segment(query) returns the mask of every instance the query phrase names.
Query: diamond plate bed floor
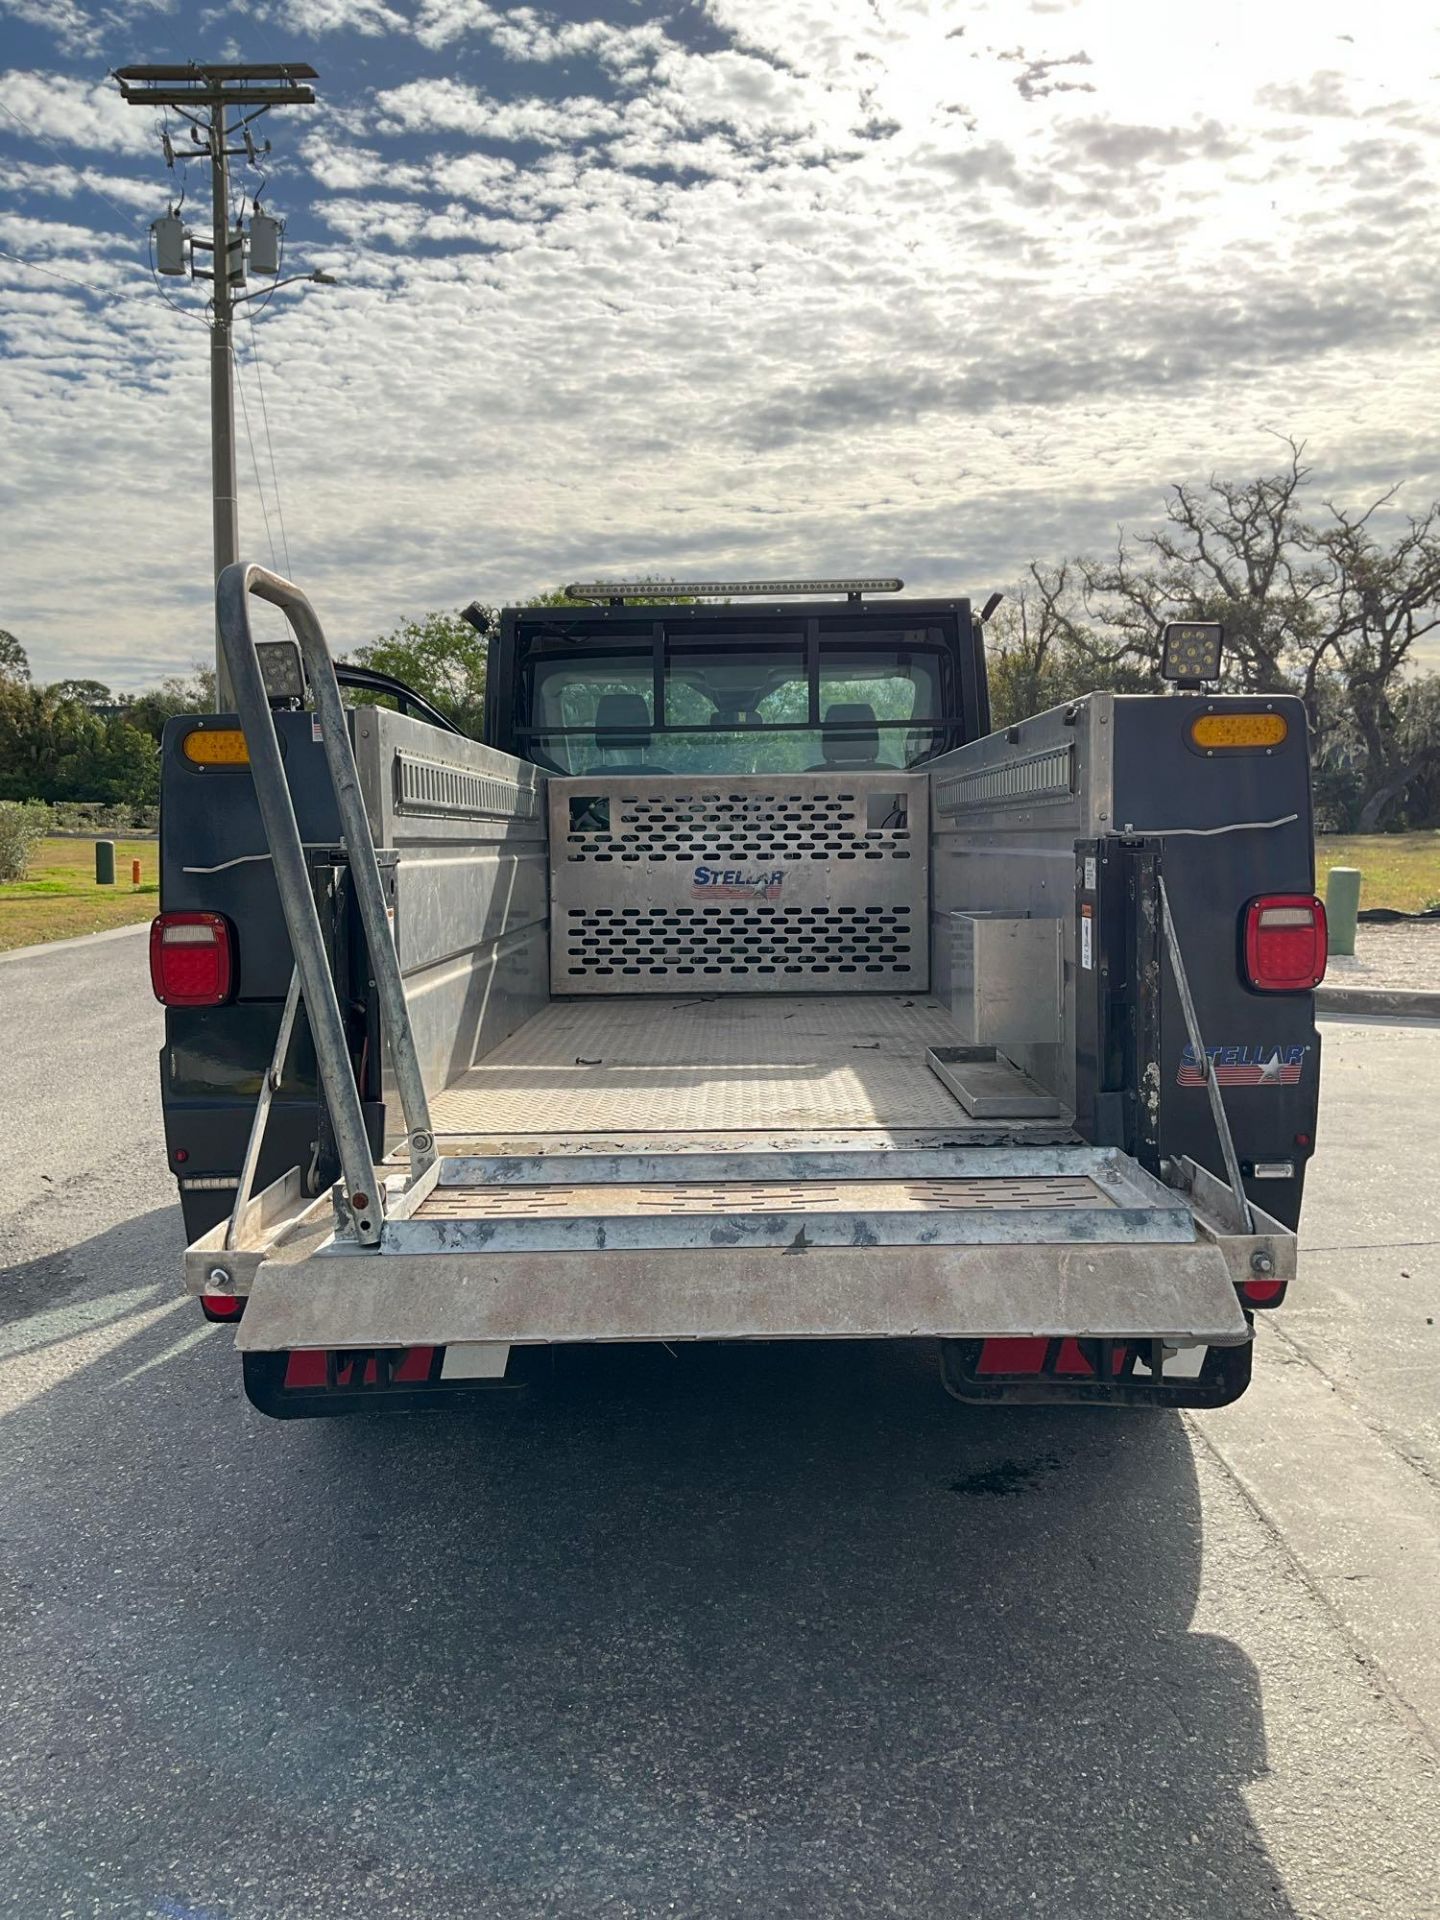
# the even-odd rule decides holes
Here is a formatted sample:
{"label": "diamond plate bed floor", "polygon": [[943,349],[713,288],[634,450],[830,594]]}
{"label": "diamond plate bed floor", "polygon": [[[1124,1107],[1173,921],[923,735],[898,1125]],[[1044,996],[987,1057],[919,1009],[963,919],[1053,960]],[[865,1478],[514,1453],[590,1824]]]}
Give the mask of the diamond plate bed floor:
{"label": "diamond plate bed floor", "polygon": [[964,1129],[974,1123],[925,1063],[929,1045],[961,1043],[962,1037],[940,1005],[922,995],[646,997],[556,1001],[431,1102],[432,1124],[440,1134],[522,1135],[816,1130]]}

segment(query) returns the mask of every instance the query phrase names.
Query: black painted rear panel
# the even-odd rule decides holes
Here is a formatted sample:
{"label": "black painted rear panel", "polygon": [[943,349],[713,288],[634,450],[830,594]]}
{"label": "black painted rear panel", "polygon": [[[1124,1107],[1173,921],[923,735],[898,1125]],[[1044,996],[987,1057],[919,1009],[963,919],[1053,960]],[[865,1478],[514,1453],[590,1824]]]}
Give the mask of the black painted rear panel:
{"label": "black painted rear panel", "polygon": [[[1185,742],[1187,725],[1208,703],[1203,697],[1178,695],[1168,700],[1118,698],[1115,702],[1114,780],[1115,826],[1123,834],[1163,838],[1162,868],[1206,1047],[1250,1049],[1250,1057],[1268,1057],[1275,1049],[1302,1050],[1297,1083],[1224,1087],[1224,1101],[1241,1162],[1293,1160],[1294,1181],[1246,1181],[1256,1203],[1288,1224],[1297,1225],[1304,1164],[1312,1150],[1296,1136],[1314,1138],[1320,1049],[1312,994],[1256,993],[1245,981],[1241,928],[1246,904],[1260,894],[1314,891],[1313,840],[1305,717],[1301,701],[1291,698],[1218,701],[1227,710],[1274,709],[1289,721],[1288,739],[1274,751],[1227,751],[1204,757]],[[1224,1170],[1205,1088],[1178,1082],[1187,1039],[1179,997],[1167,961],[1162,999],[1160,1149],[1162,1156],[1190,1155],[1217,1173]]]}
{"label": "black painted rear panel", "polygon": [[[162,741],[160,910],[203,910],[226,915],[236,936],[237,984],[233,1001],[219,1008],[167,1009],[161,1072],[167,1151],[176,1177],[231,1177],[239,1172],[262,1074],[270,1060],[293,961],[249,768],[198,769],[181,753],[181,743],[197,720],[187,716],[168,722]],[[318,1133],[317,1084],[313,1050],[302,1006],[288,1068],[272,1112],[256,1182],[261,1187],[296,1165],[309,1167]],[[308,713],[276,713],[275,718],[301,838],[312,849],[337,848],[341,834],[323,751]],[[187,1234],[193,1238],[230,1212],[234,1192],[181,1190]],[[379,1141],[383,1109],[372,1098],[365,1107],[375,1143]],[[237,726],[230,716],[205,716],[206,728]]]}

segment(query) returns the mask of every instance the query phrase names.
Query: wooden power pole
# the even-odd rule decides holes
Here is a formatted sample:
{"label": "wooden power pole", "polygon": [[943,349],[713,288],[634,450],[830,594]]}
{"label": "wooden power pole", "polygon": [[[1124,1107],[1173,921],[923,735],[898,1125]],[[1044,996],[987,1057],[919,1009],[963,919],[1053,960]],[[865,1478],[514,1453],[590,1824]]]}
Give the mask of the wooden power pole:
{"label": "wooden power pole", "polygon": [[[138,106],[173,109],[191,125],[193,148],[176,150],[165,135],[166,160],[191,153],[210,160],[212,203],[211,239],[185,235],[174,211],[175,243],[168,256],[162,248],[158,271],[212,279],[210,373],[214,576],[239,557],[232,336],[236,285],[244,282],[247,240],[243,224],[231,227],[229,161],[240,154],[255,160],[256,146],[249,125],[273,105],[313,103],[315,70],[301,61],[279,65],[237,65],[131,66],[115,71],[125,101]],[[217,635],[217,707],[227,712],[234,701]],[[212,269],[202,270],[193,263],[194,248],[211,251]],[[183,252],[186,237],[191,244],[188,262]]]}

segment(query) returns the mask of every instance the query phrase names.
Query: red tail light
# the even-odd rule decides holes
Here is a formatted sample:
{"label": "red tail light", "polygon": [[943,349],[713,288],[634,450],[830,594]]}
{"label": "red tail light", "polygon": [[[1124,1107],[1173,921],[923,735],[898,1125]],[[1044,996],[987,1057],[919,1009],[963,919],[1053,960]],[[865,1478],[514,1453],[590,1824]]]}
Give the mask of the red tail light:
{"label": "red tail light", "polygon": [[156,998],[167,1007],[218,1006],[230,997],[233,973],[233,945],[229,923],[219,914],[192,911],[160,914],[152,923],[149,948],[152,985]]}
{"label": "red tail light", "polygon": [[1309,991],[1324,978],[1327,956],[1327,930],[1325,908],[1314,895],[1285,894],[1259,897],[1247,905],[1244,923],[1244,947],[1246,971],[1250,985],[1257,990],[1273,992]]}
{"label": "red tail light", "polygon": [[245,1297],[210,1293],[200,1295],[200,1302],[205,1318],[210,1321],[227,1321],[241,1318],[245,1307]]}

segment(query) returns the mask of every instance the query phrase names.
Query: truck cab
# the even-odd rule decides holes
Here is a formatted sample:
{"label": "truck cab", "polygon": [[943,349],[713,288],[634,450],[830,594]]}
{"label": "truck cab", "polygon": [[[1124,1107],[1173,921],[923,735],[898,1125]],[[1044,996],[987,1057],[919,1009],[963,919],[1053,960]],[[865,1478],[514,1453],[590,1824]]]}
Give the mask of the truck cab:
{"label": "truck cab", "polygon": [[[1314,899],[1305,721],[1297,699],[1184,693],[1089,697],[991,733],[981,625],[967,599],[903,597],[897,581],[695,582],[661,602],[654,583],[582,583],[568,605],[505,609],[491,643],[483,741],[381,706],[346,707],[314,612],[297,589],[252,565],[222,577],[219,612],[240,712],[173,721],[166,735],[156,985],[169,1007],[162,1071],[168,1144],[188,1218],[187,1282],[211,1317],[233,1319],[250,1398],[277,1416],[427,1404],[521,1380],[546,1346],[609,1341],[924,1337],[936,1343],[943,1383],[958,1399],[1221,1405],[1247,1386],[1253,1313],[1283,1300],[1314,1126],[1318,1069],[1312,990],[1323,968],[1323,913]],[[282,606],[298,640],[284,673],[269,670],[248,623],[254,594]]]}
{"label": "truck cab", "polygon": [[979,626],[965,599],[868,602],[855,590],[843,600],[767,603],[759,597],[664,606],[617,596],[598,606],[505,609],[491,647],[484,734],[488,743],[564,777],[600,770],[660,776],[705,772],[750,775],[873,767],[908,768],[989,732],[988,696]]}

